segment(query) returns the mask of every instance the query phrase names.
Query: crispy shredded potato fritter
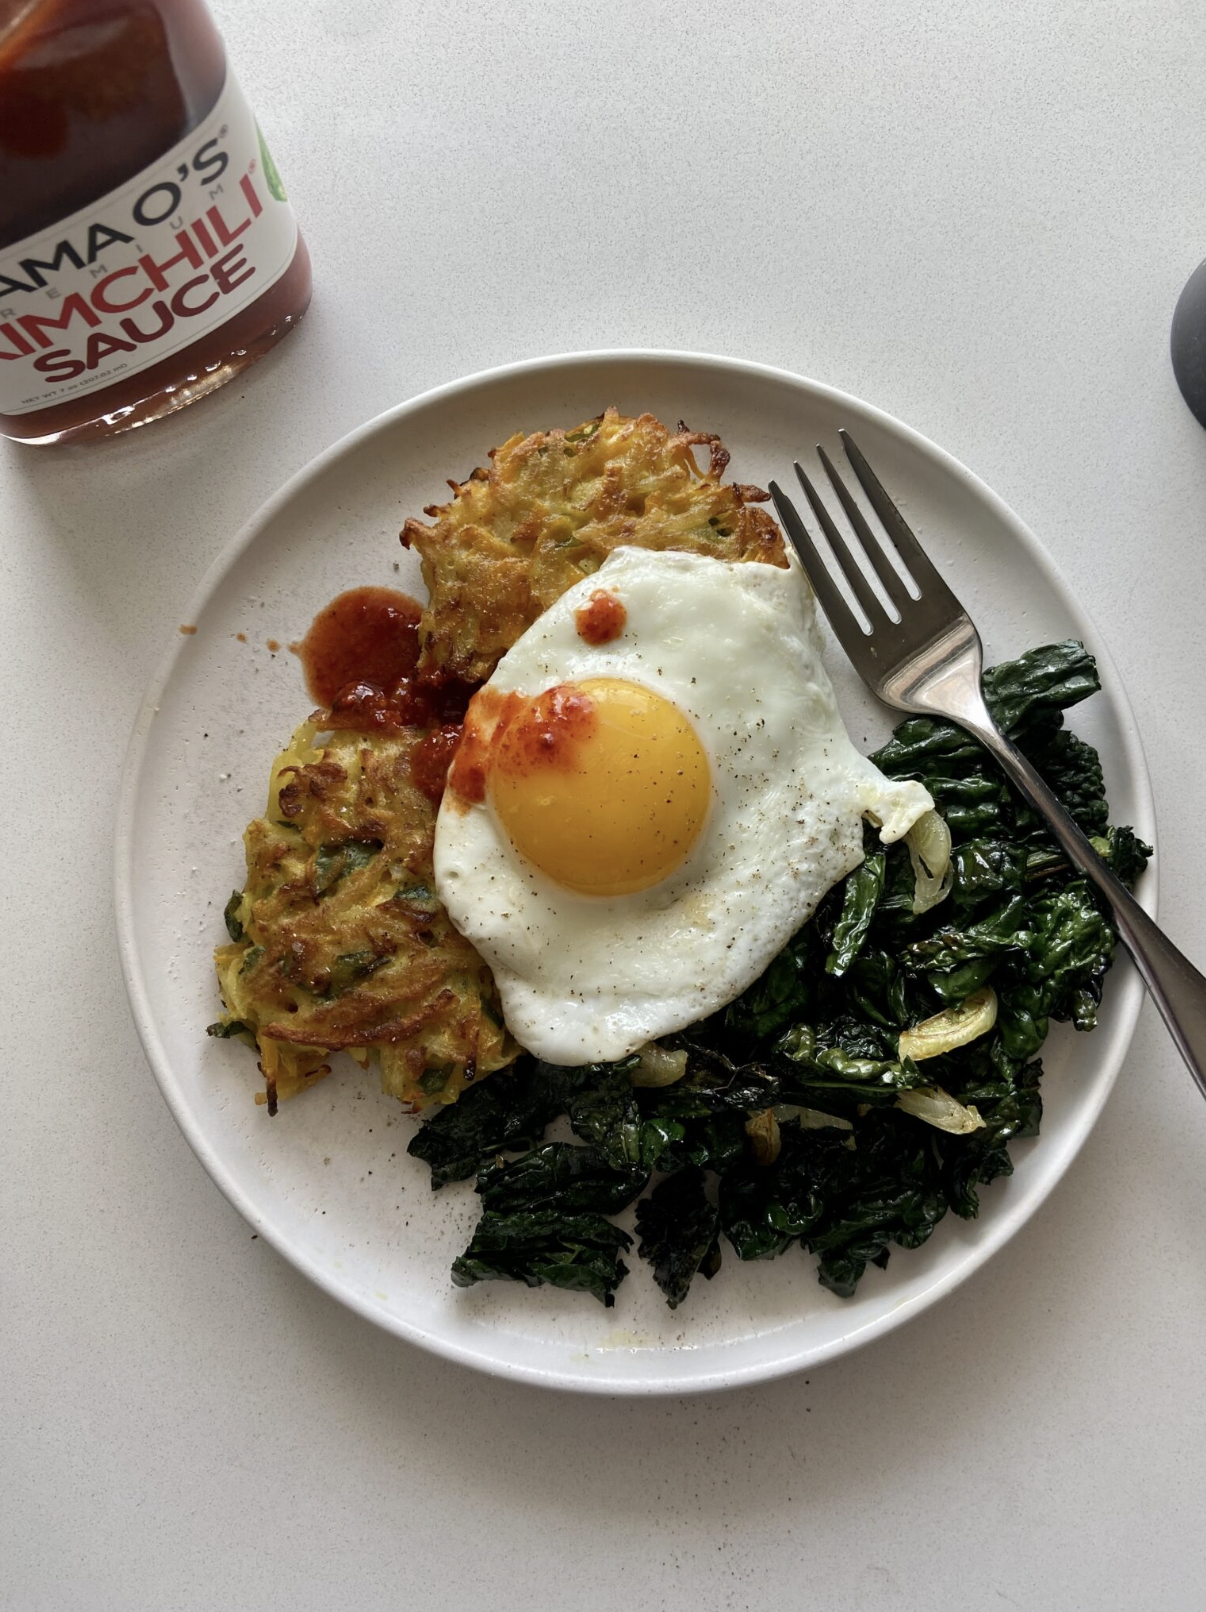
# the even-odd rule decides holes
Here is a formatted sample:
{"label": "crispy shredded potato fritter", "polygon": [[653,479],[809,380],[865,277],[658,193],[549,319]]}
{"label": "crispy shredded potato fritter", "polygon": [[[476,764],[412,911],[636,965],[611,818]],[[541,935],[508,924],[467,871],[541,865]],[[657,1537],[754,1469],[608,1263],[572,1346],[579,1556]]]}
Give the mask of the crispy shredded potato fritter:
{"label": "crispy shredded potato fritter", "polygon": [[[729,457],[718,437],[680,427],[673,433],[649,413],[632,419],[609,409],[600,417],[575,428],[515,436],[490,453],[490,468],[474,470],[448,504],[426,508],[433,525],[407,520],[401,541],[418,552],[430,598],[421,623],[421,671],[439,672],[477,683],[488,678],[502,656],[549,605],[575,583],[597,570],[613,549],[623,545],[709,554],[726,561],[750,560],[786,566],[783,541],[775,521],[755,505],[768,497],[761,489],[720,482]],[[709,465],[701,471],[692,452],[706,446]]]}
{"label": "crispy shredded potato fritter", "polygon": [[312,722],[302,725],[273,765],[267,813],[246,829],[247,885],[228,911],[228,924],[242,937],[218,949],[216,961],[226,1009],[224,1025],[243,1024],[258,1043],[269,1107],[322,1078],[332,1053],[344,1049],[364,1065],[378,1061],[384,1089],[415,1108],[454,1101],[467,1081],[511,1062],[518,1049],[505,1032],[490,971],[472,946],[455,931],[434,893],[432,857],[436,808],[411,780],[410,760],[427,735],[420,727],[370,736],[340,732],[321,737]]}

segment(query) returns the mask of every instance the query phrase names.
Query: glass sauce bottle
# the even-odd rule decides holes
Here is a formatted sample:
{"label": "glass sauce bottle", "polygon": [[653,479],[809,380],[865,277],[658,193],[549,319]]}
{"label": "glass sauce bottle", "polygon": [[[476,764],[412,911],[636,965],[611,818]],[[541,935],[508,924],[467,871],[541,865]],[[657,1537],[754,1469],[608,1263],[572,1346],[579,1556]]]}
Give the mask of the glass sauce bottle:
{"label": "glass sauce bottle", "polygon": [[224,384],[274,346],[301,319],[311,296],[311,263],[287,197],[250,109],[227,68],[224,47],[203,0],[0,0],[0,434],[31,443],[88,440],[131,429],[185,406]]}

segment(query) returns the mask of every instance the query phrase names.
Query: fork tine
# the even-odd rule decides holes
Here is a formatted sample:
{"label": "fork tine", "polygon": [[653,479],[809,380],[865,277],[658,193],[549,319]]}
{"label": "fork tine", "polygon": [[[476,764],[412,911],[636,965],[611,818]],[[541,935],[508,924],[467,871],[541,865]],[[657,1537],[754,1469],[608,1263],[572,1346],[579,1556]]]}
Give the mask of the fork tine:
{"label": "fork tine", "polygon": [[869,623],[873,626],[878,618],[885,616],[882,604],[869,584],[864,573],[852,556],[844,538],[832,519],[802,466],[796,461],[794,467],[798,478],[814,513],[830,545],[838,566],[858,601]]}
{"label": "fork tine", "polygon": [[840,428],[839,433],[846,454],[859,482],[897,549],[920,592],[927,595],[941,591],[954,601],[949,589],[848,432]]}
{"label": "fork tine", "polygon": [[809,581],[835,633],[844,646],[865,638],[866,634],[833,581],[795,507],[772,479],[768,486],[779,517],[797,552]]}
{"label": "fork tine", "polygon": [[847,517],[864,550],[871,565],[885,592],[900,614],[914,601],[859,507],[823,447],[818,444],[817,453]]}

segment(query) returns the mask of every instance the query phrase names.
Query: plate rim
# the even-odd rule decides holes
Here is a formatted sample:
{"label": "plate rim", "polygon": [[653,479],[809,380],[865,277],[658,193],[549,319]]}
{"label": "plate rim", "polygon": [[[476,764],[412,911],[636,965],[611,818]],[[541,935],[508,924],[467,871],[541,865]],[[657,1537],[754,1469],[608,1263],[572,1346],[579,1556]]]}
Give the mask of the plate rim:
{"label": "plate rim", "polygon": [[[948,1295],[981,1268],[1034,1216],[1073,1163],[1098,1120],[1128,1053],[1144,997],[1142,982],[1126,954],[1120,951],[1113,970],[1119,1018],[1093,1096],[1067,1140],[1063,1167],[1021,1203],[994,1216],[977,1246],[922,1292],[821,1346],[742,1366],[726,1366],[682,1380],[671,1373],[620,1382],[489,1356],[424,1327],[381,1312],[337,1281],[261,1214],[232,1178],[193,1120],[157,1033],[134,936],[133,879],[135,816],[149,739],[163,694],[189,641],[176,634],[159,661],[138,708],[123,758],[114,831],[114,904],[119,958],[135,1030],[162,1096],[198,1161],[234,1208],[292,1266],[337,1301],[388,1332],[444,1358],[492,1375],[543,1387],[619,1397],[702,1393],[772,1380],[834,1359],[885,1335]],[[1130,698],[1095,622],[1058,565],[1026,523],[975,473],[927,436],[881,408],[843,390],[778,366],[706,352],[655,348],[603,348],[534,357],[484,369],[428,389],[381,412],[344,434],[288,477],[221,548],[191,592],[184,619],[193,621],[260,532],[303,488],[368,439],[436,403],[532,373],[617,364],[678,365],[786,385],[873,420],[964,484],[1011,532],[1060,595],[1072,601],[1087,630],[1086,637],[1119,720],[1128,776],[1136,797],[1135,825],[1157,852],[1135,895],[1152,917],[1157,916],[1159,889],[1158,841],[1151,779]]]}

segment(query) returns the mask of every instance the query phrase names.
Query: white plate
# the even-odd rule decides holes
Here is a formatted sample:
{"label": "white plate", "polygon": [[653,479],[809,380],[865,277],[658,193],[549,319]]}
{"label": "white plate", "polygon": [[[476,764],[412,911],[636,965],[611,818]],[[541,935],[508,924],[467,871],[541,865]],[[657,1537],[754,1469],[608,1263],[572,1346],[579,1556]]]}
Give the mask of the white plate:
{"label": "white plate", "polygon": [[[384,582],[423,595],[416,562],[397,542],[398,529],[513,432],[577,423],[611,405],[722,433],[737,481],[790,478],[791,460],[848,425],[983,631],[989,663],[1048,640],[1081,636],[1097,656],[1104,692],[1074,712],[1074,727],[1101,750],[1114,818],[1155,841],[1149,783],[1131,712],[1111,662],[1084,611],[1031,533],[981,482],[930,442],[872,407],[821,385],[764,367],[700,355],[624,352],[564,356],[495,370],[428,393],[365,424],[292,479],[245,528],[206,575],[185,618],[197,632],[175,640],[136,720],[125,771],[117,837],[117,909],[122,960],[137,1028],[166,1099],[201,1162],[254,1228],[326,1291],[396,1334],[468,1365],[551,1386],[611,1392],[683,1392],[768,1378],[842,1353],[915,1315],[977,1269],[1037,1208],[1079,1150],[1113,1083],[1137,1020],[1142,985],[1125,959],[1111,973],[1099,1029],[1088,1037],[1057,1026],[1047,1046],[1043,1136],[1016,1148],[1016,1174],[987,1188],[977,1223],[948,1216],[921,1251],[894,1251],[887,1271],[870,1270],[853,1300],[839,1301],[818,1286],[813,1259],[796,1250],[776,1261],[742,1264],[728,1251],[717,1279],[696,1282],[686,1305],[671,1313],[638,1259],[609,1311],[585,1296],[493,1283],[456,1291],[448,1274],[475,1221],[476,1196],[467,1182],[432,1193],[427,1168],[405,1154],[415,1124],[350,1063],[271,1119],[252,1101],[258,1078],[246,1047],[205,1037],[219,1006],[211,964],[228,892],[243,883],[242,827],[262,809],[270,759],[311,706],[295,658],[265,648],[302,635],[316,611],[349,585]],[[891,726],[831,645],[828,661],[852,737],[870,748]],[[1154,874],[1147,875],[1141,897],[1154,906]]]}

